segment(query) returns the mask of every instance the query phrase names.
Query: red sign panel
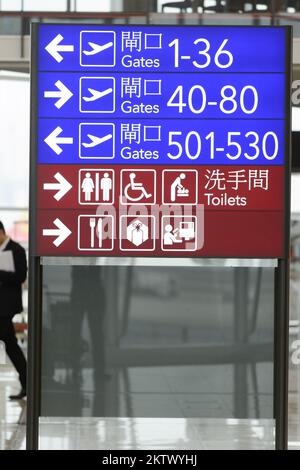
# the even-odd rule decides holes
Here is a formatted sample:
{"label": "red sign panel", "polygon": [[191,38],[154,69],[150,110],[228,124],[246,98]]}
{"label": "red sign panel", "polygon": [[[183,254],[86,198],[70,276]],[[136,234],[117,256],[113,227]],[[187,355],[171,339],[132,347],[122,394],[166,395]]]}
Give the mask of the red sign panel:
{"label": "red sign panel", "polygon": [[216,166],[174,167],[166,169],[160,165],[141,169],[131,166],[121,167],[117,165],[95,166],[61,165],[57,167],[50,165],[40,165],[38,169],[38,234],[37,255],[151,256],[260,257],[278,257],[283,255],[283,236],[284,212],[283,208],[284,168],[280,166],[264,167]]}

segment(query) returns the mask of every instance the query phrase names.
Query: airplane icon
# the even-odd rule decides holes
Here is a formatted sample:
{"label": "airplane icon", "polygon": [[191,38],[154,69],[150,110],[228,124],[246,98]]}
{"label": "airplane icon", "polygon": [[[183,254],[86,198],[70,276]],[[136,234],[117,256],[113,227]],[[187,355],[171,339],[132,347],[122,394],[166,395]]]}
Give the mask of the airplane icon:
{"label": "airplane icon", "polygon": [[89,93],[90,91],[91,96],[88,97],[84,96],[82,98],[84,101],[89,102],[94,101],[103,97],[113,92],[113,89],[111,88],[101,91],[96,90],[92,88],[88,88]]}
{"label": "airplane icon", "polygon": [[80,83],[79,110],[83,113],[111,113],[115,112],[115,96],[116,86],[114,77],[85,76],[80,78]]}
{"label": "airplane icon", "polygon": [[109,30],[85,30],[80,32],[80,65],[84,67],[114,67],[116,64],[116,32]]}
{"label": "airplane icon", "polygon": [[91,56],[103,51],[113,46],[113,42],[112,41],[103,45],[99,45],[95,43],[92,42],[88,42],[88,44],[91,48],[91,50],[84,50],[83,53],[84,54],[88,56]]}
{"label": "airplane icon", "polygon": [[82,144],[85,148],[89,148],[94,147],[105,142],[113,138],[112,134],[108,134],[100,138],[91,134],[87,134],[87,136],[90,140],[91,142],[88,143],[84,142]]}
{"label": "airplane icon", "polygon": [[104,123],[92,123],[80,123],[79,128],[79,158],[86,159],[115,159],[115,124],[106,122]]}

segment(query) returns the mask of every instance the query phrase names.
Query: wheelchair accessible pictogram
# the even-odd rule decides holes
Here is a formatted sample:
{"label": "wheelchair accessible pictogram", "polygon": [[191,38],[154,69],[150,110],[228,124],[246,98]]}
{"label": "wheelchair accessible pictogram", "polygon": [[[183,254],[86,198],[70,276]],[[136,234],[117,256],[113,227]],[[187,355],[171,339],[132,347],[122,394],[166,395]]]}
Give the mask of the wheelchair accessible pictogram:
{"label": "wheelchair accessible pictogram", "polygon": [[121,186],[122,204],[135,204],[142,203],[147,205],[150,204],[150,205],[155,203],[156,177],[155,170],[122,170],[121,175]]}

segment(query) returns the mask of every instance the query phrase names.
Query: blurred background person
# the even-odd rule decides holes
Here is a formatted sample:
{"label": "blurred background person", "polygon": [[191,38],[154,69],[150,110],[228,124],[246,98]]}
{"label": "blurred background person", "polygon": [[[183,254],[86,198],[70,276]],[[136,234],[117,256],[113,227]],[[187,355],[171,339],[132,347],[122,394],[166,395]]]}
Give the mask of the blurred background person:
{"label": "blurred background person", "polygon": [[5,344],[7,354],[18,373],[21,385],[21,389],[19,393],[15,395],[10,395],[9,399],[16,400],[26,397],[26,373],[27,366],[25,357],[22,350],[18,344],[13,323],[13,316],[23,311],[22,298],[22,283],[26,280],[27,272],[27,263],[25,249],[8,237],[3,224],[0,220],[0,338]]}

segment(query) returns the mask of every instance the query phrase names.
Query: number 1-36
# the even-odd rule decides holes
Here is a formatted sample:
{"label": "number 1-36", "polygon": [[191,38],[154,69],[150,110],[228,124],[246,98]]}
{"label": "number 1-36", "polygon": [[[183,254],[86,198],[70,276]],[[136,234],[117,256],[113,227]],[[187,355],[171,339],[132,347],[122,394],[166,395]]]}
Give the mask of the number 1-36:
{"label": "number 1-36", "polygon": [[[211,48],[210,42],[205,38],[199,38],[194,41],[194,45],[199,45],[198,53],[200,57],[196,60],[192,61],[193,66],[197,68],[205,68],[209,66],[213,60],[214,64],[218,67],[223,69],[227,68],[231,66],[233,62],[233,56],[231,52],[225,49],[228,39],[224,39],[214,55],[212,55],[210,50]],[[180,54],[179,39],[177,38],[169,43],[169,47],[174,47],[174,64],[175,68],[178,68],[180,64],[180,59],[184,58],[185,59],[189,58],[189,56],[181,56]]]}

